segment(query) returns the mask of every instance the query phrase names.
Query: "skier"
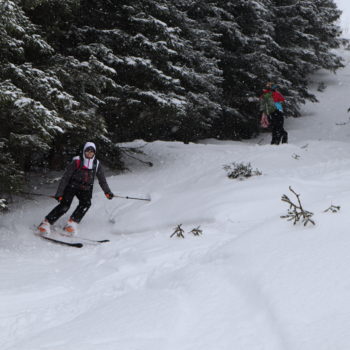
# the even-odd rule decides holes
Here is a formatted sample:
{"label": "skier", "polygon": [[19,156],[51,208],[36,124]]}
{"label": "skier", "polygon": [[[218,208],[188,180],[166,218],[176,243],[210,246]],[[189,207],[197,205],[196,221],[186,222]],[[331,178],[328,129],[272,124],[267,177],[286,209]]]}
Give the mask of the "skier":
{"label": "skier", "polygon": [[279,145],[281,141],[283,143],[288,143],[288,134],[283,127],[284,123],[283,108],[282,104],[285,100],[281,93],[277,92],[277,87],[274,83],[269,82],[263,90],[263,93],[260,98],[260,111],[268,116],[272,127],[272,137],[271,144]]}
{"label": "skier", "polygon": [[40,234],[49,234],[51,231],[50,226],[56,222],[60,217],[68,211],[75,196],[79,199],[79,204],[64,227],[64,231],[69,235],[74,235],[77,231],[77,226],[91,205],[93,186],[95,175],[97,176],[99,183],[107,198],[111,200],[114,196],[107,183],[102,166],[96,158],[96,148],[95,144],[91,142],[87,142],[84,147],[82,155],[74,157],[72,161],[68,166],[60,182],[56,193],[55,198],[59,203],[45,218],[39,226],[38,230]]}

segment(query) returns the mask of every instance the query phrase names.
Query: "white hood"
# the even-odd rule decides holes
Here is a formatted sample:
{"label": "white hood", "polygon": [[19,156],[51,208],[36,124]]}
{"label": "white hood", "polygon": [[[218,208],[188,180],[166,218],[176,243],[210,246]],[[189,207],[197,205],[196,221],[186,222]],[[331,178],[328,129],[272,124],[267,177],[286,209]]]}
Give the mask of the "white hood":
{"label": "white hood", "polygon": [[95,149],[95,153],[96,155],[96,145],[92,142],[88,142],[84,145],[83,152],[83,156],[84,162],[83,166],[89,169],[92,169],[93,167],[93,162],[95,158],[95,155],[94,156],[93,158],[89,159],[85,158],[85,152],[86,148],[91,147],[93,147]]}

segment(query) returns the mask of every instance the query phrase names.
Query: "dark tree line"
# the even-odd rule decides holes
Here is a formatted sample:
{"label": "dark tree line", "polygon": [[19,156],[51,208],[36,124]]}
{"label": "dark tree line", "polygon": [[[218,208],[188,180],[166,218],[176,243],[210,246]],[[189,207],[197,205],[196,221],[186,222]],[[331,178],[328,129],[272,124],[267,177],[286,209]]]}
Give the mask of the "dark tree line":
{"label": "dark tree line", "polygon": [[340,14],[333,0],[134,0],[0,0],[0,194],[16,192],[23,182],[23,173],[44,168],[59,169],[78,151],[86,140],[95,140],[100,150],[100,157],[111,166],[120,166],[120,152],[117,143],[140,138],[151,141],[156,139],[190,141],[208,137],[235,139],[248,138],[258,132],[256,99],[266,81],[275,81],[288,101],[288,114],[298,116],[300,103],[316,98],[307,90],[308,75],[320,68],[335,70],[341,66],[341,60],[330,50],[340,45],[340,31],[336,24]]}

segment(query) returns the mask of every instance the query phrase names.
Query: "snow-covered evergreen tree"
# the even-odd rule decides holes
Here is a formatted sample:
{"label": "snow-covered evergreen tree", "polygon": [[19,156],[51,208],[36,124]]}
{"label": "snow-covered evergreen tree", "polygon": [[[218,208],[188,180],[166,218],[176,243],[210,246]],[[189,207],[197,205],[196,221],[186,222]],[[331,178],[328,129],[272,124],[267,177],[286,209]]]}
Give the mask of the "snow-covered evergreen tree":
{"label": "snow-covered evergreen tree", "polygon": [[[112,155],[105,157],[111,161],[119,161],[119,151],[108,138],[105,123],[95,117],[96,97],[87,93],[83,96],[76,96],[76,88],[79,83],[71,85],[74,71],[85,86],[84,75],[93,79],[97,68],[92,59],[87,69],[85,62],[77,62],[72,58],[55,55],[53,47],[48,44],[38,26],[32,23],[16,1],[1,0],[0,5],[0,31],[1,35],[0,56],[1,61],[0,72],[0,120],[2,125],[0,136],[2,144],[9,154],[9,166],[13,169],[28,171],[34,167],[52,165],[59,167],[64,166],[67,159],[81,149],[81,145],[89,138],[96,142]],[[28,0],[25,5],[39,4]],[[3,168],[2,173],[11,173]],[[17,166],[12,166],[12,159]]]}
{"label": "snow-covered evergreen tree", "polygon": [[120,156],[116,143],[136,138],[153,139],[175,139],[187,142],[206,137],[236,138],[249,137],[258,130],[257,120],[259,114],[256,101],[266,81],[276,81],[288,102],[287,114],[298,115],[299,105],[307,99],[316,99],[307,90],[308,75],[319,68],[335,70],[341,66],[341,61],[331,50],[339,45],[339,30],[335,23],[340,14],[333,0],[238,0],[234,1],[218,0],[138,0],[134,1],[88,0],[0,0],[0,117],[3,127],[0,131],[2,146],[8,153],[12,169],[25,170],[45,164],[62,166],[67,158],[76,153],[87,139],[95,141],[108,161],[117,164]]}
{"label": "snow-covered evergreen tree", "polygon": [[[84,95],[96,101],[97,113],[106,119],[109,131],[113,134],[116,141],[128,140],[137,137],[148,139],[163,138],[194,139],[207,135],[213,121],[221,112],[220,101],[221,95],[221,72],[217,65],[216,59],[203,55],[203,48],[197,45],[200,37],[204,32],[200,33],[197,24],[168,1],[149,1],[143,0],[130,4],[126,2],[82,1],[79,10],[79,18],[67,33],[65,41],[70,43],[63,53],[72,55],[77,60],[93,68],[86,77],[80,74],[68,74],[76,94],[80,92],[79,101]],[[81,86],[79,75],[85,86]]]}
{"label": "snow-covered evergreen tree", "polygon": [[269,81],[274,77],[280,75],[280,62],[273,57],[273,51],[276,45],[273,38],[274,31],[273,18],[270,12],[270,1],[252,1],[240,0],[233,2],[221,0],[211,1],[209,5],[199,6],[201,1],[192,2],[191,14],[204,19],[207,29],[220,38],[220,49],[216,51],[216,57],[219,61],[219,66],[223,72],[223,113],[214,127],[215,134],[225,138],[233,138],[248,137],[257,131],[257,108],[255,101],[260,90],[263,82]]}
{"label": "snow-covered evergreen tree", "polygon": [[286,64],[282,66],[282,74],[276,81],[282,87],[282,91],[288,96],[289,105],[291,114],[298,115],[300,103],[304,103],[306,98],[316,102],[316,98],[308,92],[308,80],[309,74],[321,68],[335,70],[342,66],[341,59],[330,49],[338,47],[340,43],[339,39],[340,31],[336,23],[340,13],[333,0],[319,0],[315,1],[311,0],[298,1],[292,0],[272,0],[272,9],[275,17],[274,21],[275,25],[275,39],[278,45],[278,48],[275,53],[275,57]]}
{"label": "snow-covered evergreen tree", "polygon": [[[312,64],[306,59],[292,65],[290,61],[300,37],[311,35],[306,31],[313,27],[323,35],[329,30],[328,39],[336,39],[338,33],[331,28],[338,13],[332,1],[321,1],[315,8],[311,1],[239,0],[234,2],[218,0],[209,3],[203,0],[185,1],[159,0],[139,0],[132,3],[95,0],[78,2],[73,0],[63,4],[56,0],[43,0],[32,12],[36,22],[40,19],[39,12],[46,12],[46,17],[41,23],[52,39],[51,45],[59,50],[61,57],[57,62],[57,70],[64,81],[64,87],[81,103],[93,109],[98,120],[106,120],[108,130],[116,142],[141,137],[149,140],[160,138],[189,140],[207,136],[238,137],[249,137],[256,129],[257,106],[255,101],[266,81],[276,81],[288,97],[291,113],[296,114],[298,103],[313,97],[308,94],[305,81]],[[321,17],[326,15],[324,20],[308,22],[307,26],[298,26],[308,14],[306,10],[311,10]],[[329,47],[324,46],[323,68],[327,63],[336,62],[336,57],[330,58]],[[283,42],[285,22],[291,24],[285,34],[293,40]],[[335,68],[337,64],[328,64],[328,68]],[[26,4],[32,3],[36,0],[26,0]],[[304,52],[313,49],[301,47]]]}
{"label": "snow-covered evergreen tree", "polygon": [[[0,201],[4,197],[9,197],[13,193],[15,193],[20,190],[24,182],[24,174],[21,170],[13,157],[13,152],[9,152],[9,146],[5,139],[0,139],[0,160],[1,164],[0,171]],[[0,207],[0,212],[2,211]]]}
{"label": "snow-covered evergreen tree", "polygon": [[[32,79],[38,72],[25,62],[32,59],[45,60],[53,53],[53,49],[40,36],[37,29],[28,19],[20,7],[14,1],[2,0],[0,4],[0,84],[0,136],[1,148],[6,156],[0,171],[1,181],[3,185],[0,192],[11,192],[18,187],[22,174],[21,170],[29,169],[32,163],[39,160],[43,155],[48,153],[55,135],[62,132],[63,119],[58,116],[57,112],[45,106],[31,94],[27,94],[26,90],[31,92],[34,85]],[[20,80],[24,84],[20,87]]]}

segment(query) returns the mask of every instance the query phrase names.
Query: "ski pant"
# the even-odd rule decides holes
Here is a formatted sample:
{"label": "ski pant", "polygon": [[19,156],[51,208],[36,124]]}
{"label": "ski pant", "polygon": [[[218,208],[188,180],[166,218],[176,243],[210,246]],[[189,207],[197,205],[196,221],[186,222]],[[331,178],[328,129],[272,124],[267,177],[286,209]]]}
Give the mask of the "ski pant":
{"label": "ski pant", "polygon": [[90,207],[91,205],[92,190],[81,190],[71,187],[67,187],[63,194],[63,198],[61,201],[46,217],[50,224],[52,224],[57,221],[60,217],[66,213],[69,209],[73,200],[74,196],[78,197],[79,203],[77,207],[71,216],[71,219],[76,222],[79,223]]}
{"label": "ski pant", "polygon": [[271,144],[274,144],[279,145],[281,141],[283,143],[287,143],[288,141],[288,134],[284,128],[283,129],[284,123],[284,119],[283,114],[282,112],[277,110],[270,115],[270,119],[272,130],[272,137]]}

